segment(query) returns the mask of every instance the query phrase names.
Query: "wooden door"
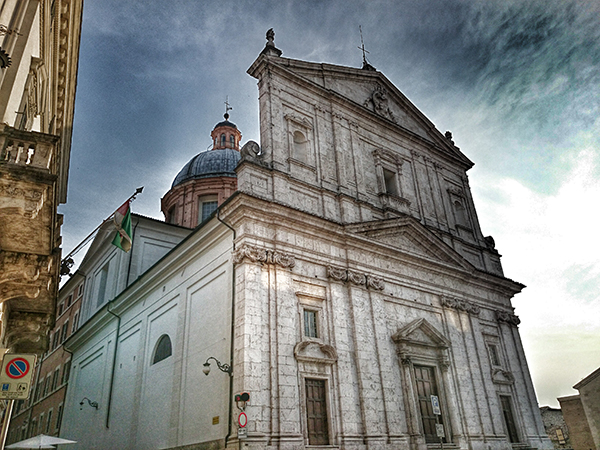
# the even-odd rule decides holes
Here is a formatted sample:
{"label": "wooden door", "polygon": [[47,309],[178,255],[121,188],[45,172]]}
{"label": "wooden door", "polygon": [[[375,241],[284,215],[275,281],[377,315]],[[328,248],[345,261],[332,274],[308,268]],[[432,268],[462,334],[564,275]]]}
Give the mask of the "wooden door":
{"label": "wooden door", "polygon": [[325,380],[313,379],[305,379],[308,434],[309,445],[329,445],[328,424],[326,397]]}
{"label": "wooden door", "polygon": [[434,368],[425,366],[414,366],[415,376],[419,406],[419,410],[421,415],[423,430],[424,435],[427,443],[439,443],[440,439],[437,435],[435,426],[438,419],[440,424],[443,423],[442,416],[437,417],[433,412],[431,400],[431,394],[439,397],[436,382]]}

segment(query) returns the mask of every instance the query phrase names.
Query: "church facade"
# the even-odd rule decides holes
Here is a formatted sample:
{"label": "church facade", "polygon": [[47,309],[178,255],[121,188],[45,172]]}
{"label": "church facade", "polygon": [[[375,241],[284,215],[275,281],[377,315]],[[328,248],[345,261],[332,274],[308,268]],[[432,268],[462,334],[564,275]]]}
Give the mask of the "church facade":
{"label": "church facade", "polygon": [[[113,291],[114,297],[99,303],[97,278],[87,275],[84,301],[96,305],[87,320],[65,344],[73,354],[61,436],[80,441],[79,448],[177,449],[333,447],[347,449],[423,449],[443,447],[460,449],[552,448],[544,430],[510,299],[524,286],[504,277],[494,241],[481,233],[466,174],[472,164],[454,144],[449,134],[444,135],[382,74],[367,64],[359,69],[282,58],[269,32],[266,47],[247,72],[258,80],[261,143],[247,142],[235,157],[241,136],[228,117],[214,128],[212,150],[191,160],[161,202],[167,221],[195,229],[131,283]],[[230,159],[235,159],[237,191],[225,200],[219,187],[232,190]],[[90,274],[102,265],[88,260]],[[203,209],[217,209],[204,216]]]}

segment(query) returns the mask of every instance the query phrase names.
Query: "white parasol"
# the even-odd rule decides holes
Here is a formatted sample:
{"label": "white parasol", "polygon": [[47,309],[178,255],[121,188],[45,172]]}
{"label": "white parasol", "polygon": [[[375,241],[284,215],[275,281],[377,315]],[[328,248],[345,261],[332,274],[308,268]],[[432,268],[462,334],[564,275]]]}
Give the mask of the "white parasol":
{"label": "white parasol", "polygon": [[64,439],[56,437],[41,434],[34,437],[21,441],[12,444],[5,447],[7,449],[50,449],[55,448],[55,445],[62,444],[72,444],[76,443],[76,441]]}

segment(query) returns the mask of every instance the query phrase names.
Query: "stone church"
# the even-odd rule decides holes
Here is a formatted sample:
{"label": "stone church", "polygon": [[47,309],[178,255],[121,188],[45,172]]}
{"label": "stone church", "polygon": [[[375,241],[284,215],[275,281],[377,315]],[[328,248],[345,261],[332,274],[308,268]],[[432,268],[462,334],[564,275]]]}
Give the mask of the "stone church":
{"label": "stone church", "polygon": [[368,64],[354,68],[283,58],[270,29],[266,46],[247,72],[259,82],[260,144],[250,141],[241,146],[241,132],[227,117],[212,130],[213,149],[198,154],[181,170],[161,202],[166,224],[134,215],[133,248],[128,254],[111,245],[111,232],[100,232],[79,271],[86,281],[80,328],[64,345],[73,355],[61,436],[80,442],[71,448],[120,449],[295,449],[328,447],[354,450],[451,448],[476,450],[552,448],[542,423],[511,300],[524,286],[505,277],[493,239],[482,235],[466,174],[473,163],[383,75]]}

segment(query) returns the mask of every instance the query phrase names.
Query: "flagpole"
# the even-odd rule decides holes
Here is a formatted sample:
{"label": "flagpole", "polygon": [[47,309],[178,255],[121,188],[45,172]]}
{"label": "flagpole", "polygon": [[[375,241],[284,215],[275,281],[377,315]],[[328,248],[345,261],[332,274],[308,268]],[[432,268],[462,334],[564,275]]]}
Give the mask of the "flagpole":
{"label": "flagpole", "polygon": [[[69,274],[71,268],[74,262],[71,258],[74,255],[83,247],[84,247],[100,228],[113,217],[118,209],[114,211],[105,219],[82,241],[66,256],[61,260],[61,265],[60,274],[65,275]],[[138,194],[142,193],[144,188],[143,186],[136,189],[135,193],[130,196],[124,203],[130,202],[134,200]]]}

